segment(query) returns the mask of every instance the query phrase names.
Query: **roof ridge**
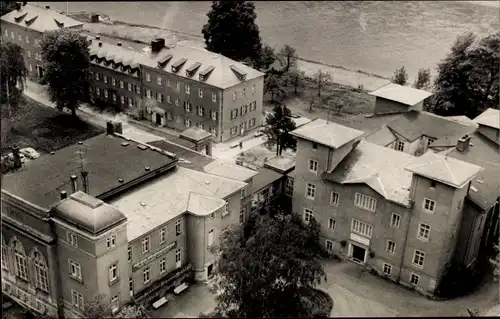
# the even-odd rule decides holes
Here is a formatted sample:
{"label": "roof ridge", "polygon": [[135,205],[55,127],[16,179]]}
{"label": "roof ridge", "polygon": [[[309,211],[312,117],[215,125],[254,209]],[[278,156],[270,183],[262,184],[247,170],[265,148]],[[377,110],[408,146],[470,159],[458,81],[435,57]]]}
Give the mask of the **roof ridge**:
{"label": "roof ridge", "polygon": [[448,161],[448,157],[446,156],[445,155],[443,160],[447,170],[451,177],[454,183],[458,185],[457,181],[452,171],[447,162]]}

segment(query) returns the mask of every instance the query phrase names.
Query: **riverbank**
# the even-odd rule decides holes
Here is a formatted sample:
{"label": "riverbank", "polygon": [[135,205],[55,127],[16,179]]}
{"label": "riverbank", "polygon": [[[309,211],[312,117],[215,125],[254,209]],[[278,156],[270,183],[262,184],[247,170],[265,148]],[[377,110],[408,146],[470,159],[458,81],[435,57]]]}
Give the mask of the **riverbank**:
{"label": "riverbank", "polygon": [[[174,41],[202,47],[204,47],[203,38],[199,35],[193,34],[150,26],[134,24],[120,21],[112,21],[110,17],[103,15],[98,23],[91,23],[90,20],[91,13],[84,11],[68,13],[68,15],[75,19],[84,22],[84,30],[95,34],[147,44],[155,37],[163,37],[168,42]],[[299,57],[298,68],[305,72],[306,76],[311,77],[320,70],[331,73],[334,83],[344,86],[356,88],[361,85],[365,91],[372,91],[390,82],[389,79],[376,75],[367,73],[360,70],[351,70],[338,66],[329,65],[305,59]]]}

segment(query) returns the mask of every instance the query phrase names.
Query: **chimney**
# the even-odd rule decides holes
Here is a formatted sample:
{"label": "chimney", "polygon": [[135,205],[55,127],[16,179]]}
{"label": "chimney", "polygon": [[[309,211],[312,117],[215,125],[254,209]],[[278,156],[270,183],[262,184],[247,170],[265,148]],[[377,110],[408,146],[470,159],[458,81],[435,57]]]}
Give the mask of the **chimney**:
{"label": "chimney", "polygon": [[466,135],[464,136],[458,140],[456,147],[458,151],[463,152],[467,150],[468,150],[470,142],[471,137],[468,135]]}
{"label": "chimney", "polygon": [[98,35],[96,35],[95,38],[96,40],[100,40],[100,36]]}
{"label": "chimney", "polygon": [[22,8],[21,4],[16,2],[15,5],[15,7],[17,11],[21,11],[21,6]]}
{"label": "chimney", "polygon": [[75,175],[71,175],[71,179],[72,193],[74,193],[78,191],[78,189],[77,176]]}
{"label": "chimney", "polygon": [[61,200],[68,198],[67,197],[67,192],[65,191],[61,191],[60,196]]}
{"label": "chimney", "polygon": [[122,44],[123,43],[119,42],[118,41],[117,46],[122,46]]}
{"label": "chimney", "polygon": [[50,9],[50,6],[48,5],[45,6],[46,9]]}
{"label": "chimney", "polygon": [[102,42],[99,42],[98,45],[100,47],[102,47]]}
{"label": "chimney", "polygon": [[12,149],[13,158],[14,164],[14,168],[21,168],[22,164],[21,158],[20,156],[19,147],[17,146],[13,146]]}
{"label": "chimney", "polygon": [[163,38],[155,38],[151,43],[151,52],[155,53],[160,51],[161,49],[165,47],[165,39]]}
{"label": "chimney", "polygon": [[81,174],[82,178],[83,190],[85,193],[89,194],[89,187],[88,174],[90,174],[86,171],[82,171]]}

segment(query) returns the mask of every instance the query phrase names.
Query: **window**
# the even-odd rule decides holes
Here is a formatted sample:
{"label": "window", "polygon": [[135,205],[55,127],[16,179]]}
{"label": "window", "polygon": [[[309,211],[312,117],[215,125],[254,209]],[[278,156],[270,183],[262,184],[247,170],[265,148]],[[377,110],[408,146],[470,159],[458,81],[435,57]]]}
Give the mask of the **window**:
{"label": "window", "polygon": [[131,108],[133,105],[133,99],[129,97],[128,100],[128,104]]}
{"label": "window", "polygon": [[29,43],[29,38],[26,34],[25,39],[26,43]]}
{"label": "window", "polygon": [[96,72],[95,75],[95,79],[98,80],[99,80],[100,77],[98,72]]}
{"label": "window", "polygon": [[177,115],[175,117],[175,121],[176,123],[180,123],[181,121],[181,117]]}
{"label": "window", "polygon": [[217,131],[216,128],[212,127],[211,129],[210,127],[210,131],[214,137],[215,136],[217,135]]}
{"label": "window", "polygon": [[175,105],[178,106],[180,105],[180,102],[178,98],[176,98],[175,101]]}
{"label": "window", "polygon": [[233,101],[235,101],[237,97],[237,96],[236,92],[233,92],[232,95]]}
{"label": "window", "polygon": [[246,88],[243,88],[243,93],[242,91],[243,96],[246,96]]}
{"label": "window", "polygon": [[436,188],[436,181],[430,181],[430,188]]}
{"label": "window", "polygon": [[104,89],[104,94],[105,98],[108,98],[108,90],[106,89]]}
{"label": "window", "polygon": [[124,81],[122,80],[120,80],[119,83],[120,88],[123,89],[124,89]]}
{"label": "window", "polygon": [[200,106],[197,107],[197,112],[199,116],[204,116],[204,107]]}
{"label": "window", "polygon": [[208,231],[208,235],[207,246],[210,246],[214,244],[214,231],[215,230],[211,229]]}
{"label": "window", "polygon": [[8,31],[9,30],[5,29],[5,36],[8,37]]}
{"label": "window", "polygon": [[180,91],[180,82],[178,81],[176,81],[176,90],[179,91]]}
{"label": "window", "polygon": [[160,85],[161,87],[162,83],[162,77],[161,76],[157,76],[157,85]]}
{"label": "window", "polygon": [[198,91],[199,93],[199,98],[203,98],[203,91],[200,87]]}
{"label": "window", "polygon": [[116,86],[116,79],[112,77],[111,76],[111,81],[113,86]]}
{"label": "window", "polygon": [[383,273],[387,275],[391,275],[392,271],[392,265],[385,263],[383,265]]}
{"label": "window", "polygon": [[217,94],[214,92],[212,92],[212,101],[215,102],[217,101]]}
{"label": "window", "polygon": [[169,94],[166,99],[167,101],[167,103],[171,104],[172,103],[171,98],[171,97]]}
{"label": "window", "polygon": [[144,239],[143,237],[142,244],[142,253],[144,254],[148,252],[149,252],[150,248],[149,237],[145,237]]}
{"label": "window", "polygon": [[241,224],[243,224],[245,220],[245,215],[246,211],[245,207],[243,207],[240,209],[239,222]]}
{"label": "window", "polygon": [[22,35],[20,33],[18,36],[19,41],[23,41]]}
{"label": "window", "polygon": [[129,246],[127,250],[128,256],[128,262],[131,262],[132,260],[132,247]]}
{"label": "window", "polygon": [[97,96],[100,96],[100,89],[98,88],[96,88],[96,92]]}
{"label": "window", "polygon": [[404,151],[405,142],[401,141],[397,141],[396,146],[396,150],[399,151]]}
{"label": "window", "polygon": [[210,111],[211,113],[211,117],[213,120],[217,120],[217,111]]}
{"label": "window", "polygon": [[304,221],[307,223],[309,223],[314,216],[314,211],[310,209],[306,208],[304,208]]}
{"label": "window", "polygon": [[15,39],[15,35],[14,32],[11,32],[11,38],[14,39]]}
{"label": "window", "polygon": [[33,68],[31,64],[29,64],[29,71],[32,72],[33,72]]}
{"label": "window", "polygon": [[118,296],[113,296],[111,299],[111,308],[112,312],[116,312],[119,308],[119,301]]}
{"label": "window", "polygon": [[430,229],[431,229],[430,225],[423,223],[419,223],[419,228],[417,236],[417,238],[423,241],[428,241],[429,239],[430,233]]}
{"label": "window", "polygon": [[328,224],[328,226],[329,230],[334,231],[335,229],[336,222],[335,219],[330,218]]}
{"label": "window", "polygon": [[250,111],[256,110],[256,101],[252,101],[254,102],[250,102]]}
{"label": "window", "polygon": [[166,270],[166,258],[162,258],[159,263],[160,273],[164,273]]}
{"label": "window", "polygon": [[109,267],[109,282],[111,282],[115,281],[118,277],[118,269],[116,264],[114,264]]}
{"label": "window", "polygon": [[333,251],[333,242],[330,240],[325,240],[325,242],[326,250],[330,252]]}
{"label": "window", "polygon": [[67,242],[71,245],[77,247],[78,247],[78,244],[77,237],[74,233],[68,232],[67,233]]}
{"label": "window", "polygon": [[172,119],[172,113],[171,112],[167,112],[167,120],[171,121]]}
{"label": "window", "polygon": [[158,102],[162,103],[164,101],[163,94],[161,93],[156,93],[156,98]]}
{"label": "window", "polygon": [[237,126],[233,126],[232,128],[231,126],[230,133],[232,135],[238,134],[237,133],[237,128],[238,130]]}
{"label": "window", "polygon": [[171,80],[167,78],[166,81],[166,85],[167,87],[171,87]]}
{"label": "window", "polygon": [[121,104],[125,104],[125,97],[124,96],[120,96],[120,100]]}
{"label": "window", "polygon": [[185,86],[185,92],[186,94],[190,94],[190,86],[191,85],[187,84]]}
{"label": "window", "polygon": [[249,123],[249,127],[251,127],[255,126],[256,123],[256,119],[254,118],[252,118]]}
{"label": "window", "polygon": [[420,268],[423,268],[425,259],[425,253],[421,251],[417,250],[414,251],[413,260],[413,265],[414,265]]}
{"label": "window", "polygon": [[25,253],[24,248],[21,243],[17,240],[14,240],[12,244],[13,248],[15,264],[15,270],[16,276],[17,276],[27,281],[28,279],[28,270],[27,259]]}
{"label": "window", "polygon": [[1,265],[3,269],[8,269],[7,251],[7,248],[4,242],[3,238],[2,236],[1,253]]}
{"label": "window", "polygon": [[287,177],[285,188],[285,194],[289,196],[292,196],[293,194],[294,179],[291,177]]}
{"label": "window", "polygon": [[112,236],[107,238],[106,242],[108,250],[109,249],[110,249],[116,246],[116,236],[114,235]]}
{"label": "window", "polygon": [[147,267],[143,270],[143,280],[144,284],[146,284],[150,282],[150,268],[149,266]]}
{"label": "window", "polygon": [[423,210],[430,213],[434,212],[436,203],[435,201],[427,198],[425,198],[424,201],[423,206]]}
{"label": "window", "polygon": [[431,138],[429,137],[427,141],[427,145],[428,147],[437,139]]}
{"label": "window", "polygon": [[108,76],[106,75],[104,75],[104,83],[108,83]]}
{"label": "window", "polygon": [[314,160],[310,159],[309,160],[309,171],[312,172],[316,173],[318,169],[318,162]]}
{"label": "window", "polygon": [[229,206],[227,202],[226,203],[224,207],[224,211],[222,215],[223,216],[225,216],[229,214]]}
{"label": "window", "polygon": [[244,188],[242,188],[240,192],[240,198],[243,199],[246,197],[246,189]]}
{"label": "window", "polygon": [[356,192],[355,197],[355,206],[359,207],[366,210],[373,212],[375,212],[376,208],[376,201],[375,199],[365,195]]}
{"label": "window", "polygon": [[145,77],[146,75],[146,81],[149,82],[151,81],[151,75],[150,74],[146,72]]}
{"label": "window", "polygon": [[414,285],[418,285],[420,277],[421,276],[419,276],[415,274],[411,273],[410,278],[410,284]]}
{"label": "window", "polygon": [[181,220],[177,220],[176,223],[175,228],[176,226],[176,234],[177,236],[181,234],[182,234],[181,224]]}
{"label": "window", "polygon": [[461,207],[462,209],[462,204],[463,200],[461,198],[458,202],[457,207],[457,211],[460,211]]}
{"label": "window", "polygon": [[318,148],[318,144],[316,143],[312,143],[312,148],[313,150],[317,150]]}
{"label": "window", "polygon": [[116,94],[114,93],[112,93],[112,98],[113,102],[116,102],[117,98]]}
{"label": "window", "polygon": [[401,216],[398,214],[393,213],[391,216],[391,219],[390,226],[395,228],[399,228],[400,226]]}
{"label": "window", "polygon": [[69,260],[70,276],[77,279],[82,280],[81,268],[80,264],[71,260]]}
{"label": "window", "polygon": [[152,97],[152,91],[148,89],[146,89],[146,94],[147,98],[151,99]]}
{"label": "window", "polygon": [[27,53],[27,55],[30,59],[31,57],[31,51],[28,50]]}
{"label": "window", "polygon": [[134,288],[133,278],[129,278],[129,291],[132,295]]}
{"label": "window", "polygon": [[351,231],[358,234],[363,235],[370,238],[372,235],[373,228],[372,225],[353,219],[352,220],[351,227]]}
{"label": "window", "polygon": [[395,253],[396,245],[396,243],[394,241],[388,240],[387,241],[386,251],[392,255]]}
{"label": "window", "polygon": [[131,92],[132,90],[132,84],[131,83],[127,83],[127,90]]}
{"label": "window", "polygon": [[83,295],[79,293],[74,290],[71,291],[72,298],[72,302],[73,306],[80,309],[84,309],[84,302]]}
{"label": "window", "polygon": [[308,183],[306,185],[306,193],[305,197],[309,199],[314,200],[315,196],[315,194],[316,186],[314,184]]}
{"label": "window", "polygon": [[233,119],[237,117],[238,115],[238,109],[234,109],[232,110],[231,111],[231,119]]}
{"label": "window", "polygon": [[176,263],[178,266],[178,268],[181,264],[182,259],[181,250],[181,249],[180,248],[176,250],[176,254],[175,257]]}
{"label": "window", "polygon": [[166,228],[162,228],[160,231],[160,244],[164,243],[166,239]]}
{"label": "window", "polygon": [[339,194],[333,191],[331,192],[330,201],[330,205],[337,206],[338,206],[339,200]]}
{"label": "window", "polygon": [[140,94],[140,86],[137,85],[135,86],[136,90],[136,94]]}
{"label": "window", "polygon": [[36,287],[42,290],[43,291],[48,292],[48,270],[47,265],[45,261],[45,259],[38,251],[34,251],[36,252],[33,252],[33,261],[35,273],[35,281]]}
{"label": "window", "polygon": [[184,125],[187,127],[191,127],[191,120],[186,118],[184,121]]}

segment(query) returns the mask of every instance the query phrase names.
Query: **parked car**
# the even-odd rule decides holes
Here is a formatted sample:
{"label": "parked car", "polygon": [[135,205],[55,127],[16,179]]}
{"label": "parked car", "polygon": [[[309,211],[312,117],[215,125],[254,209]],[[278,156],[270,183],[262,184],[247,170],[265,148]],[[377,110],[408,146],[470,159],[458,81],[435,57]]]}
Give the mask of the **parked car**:
{"label": "parked car", "polygon": [[[23,155],[25,154],[20,153],[21,163],[25,163],[26,159],[27,158]],[[14,157],[13,153],[9,153],[8,156],[9,160],[13,162],[14,161]]]}
{"label": "parked car", "polygon": [[39,153],[34,149],[30,147],[25,148],[21,149],[20,148],[20,153],[26,156],[27,158],[32,159],[36,159],[40,157],[40,153]]}

